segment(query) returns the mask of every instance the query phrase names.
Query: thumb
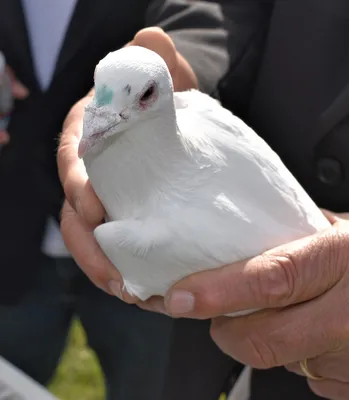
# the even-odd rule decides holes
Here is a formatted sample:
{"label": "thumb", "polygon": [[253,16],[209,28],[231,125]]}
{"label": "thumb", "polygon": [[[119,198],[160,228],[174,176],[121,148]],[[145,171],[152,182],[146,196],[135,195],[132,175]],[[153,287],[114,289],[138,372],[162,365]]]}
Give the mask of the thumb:
{"label": "thumb", "polygon": [[173,316],[177,316],[203,319],[210,318],[246,310],[255,310],[269,308],[277,308],[303,302],[318,296],[330,289],[342,278],[346,269],[346,250],[349,240],[349,229],[345,232],[339,230],[334,226],[328,230],[268,251],[259,256],[219,268],[191,275],[176,284],[170,289],[165,298],[166,311]]}
{"label": "thumb", "polygon": [[160,27],[149,27],[141,30],[137,33],[132,41],[127,44],[126,46],[135,45],[147,48],[159,54],[165,61],[171,74],[175,91],[182,91],[198,87],[198,80],[193,70],[185,58],[179,53],[177,51],[174,43],[170,36],[164,32]]}
{"label": "thumb", "polygon": [[177,52],[174,44],[170,36],[165,33],[161,28],[157,27],[149,27],[141,30],[136,34],[134,38],[128,45],[132,45],[144,47],[157,53],[163,58],[167,65],[172,75],[177,67],[178,60],[177,59]]}

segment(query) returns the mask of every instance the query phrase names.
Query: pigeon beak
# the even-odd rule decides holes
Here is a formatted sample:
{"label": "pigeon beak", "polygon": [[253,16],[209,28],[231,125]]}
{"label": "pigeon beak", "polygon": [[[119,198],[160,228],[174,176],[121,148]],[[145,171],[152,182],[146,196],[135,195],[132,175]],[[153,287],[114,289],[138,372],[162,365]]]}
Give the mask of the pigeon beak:
{"label": "pigeon beak", "polygon": [[110,136],[110,132],[116,128],[119,124],[119,122],[115,122],[114,124],[108,126],[108,127],[100,129],[94,132],[89,132],[85,137],[85,133],[82,137],[79,143],[78,150],[78,156],[79,158],[83,158],[87,152],[91,149],[105,137]]}
{"label": "pigeon beak", "polygon": [[108,116],[100,114],[101,115],[85,110],[83,125],[83,134],[78,147],[78,157],[83,158],[89,151],[91,149],[104,138],[110,136],[113,132],[116,127],[120,124],[121,120],[122,119],[114,116],[108,120]]}
{"label": "pigeon beak", "polygon": [[85,131],[84,134],[81,139],[79,143],[78,150],[78,156],[79,158],[83,158],[88,151],[97,143],[102,136],[102,134],[94,133],[85,136]]}

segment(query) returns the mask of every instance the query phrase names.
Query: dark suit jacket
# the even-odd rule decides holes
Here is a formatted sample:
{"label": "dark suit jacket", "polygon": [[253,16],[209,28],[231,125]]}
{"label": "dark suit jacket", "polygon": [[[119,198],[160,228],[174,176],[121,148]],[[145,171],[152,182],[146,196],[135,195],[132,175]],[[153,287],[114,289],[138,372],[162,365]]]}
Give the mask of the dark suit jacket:
{"label": "dark suit jacket", "polygon": [[0,47],[19,79],[30,89],[29,99],[17,103],[10,124],[11,143],[2,150],[0,158],[0,302],[13,302],[23,295],[35,273],[47,217],[52,214],[58,218],[63,198],[63,193],[58,180],[55,156],[58,135],[65,117],[71,106],[93,86],[93,73],[96,63],[110,51],[121,47],[132,38],[137,31],[146,26],[159,25],[169,32],[181,53],[187,58],[198,76],[201,90],[213,94],[228,65],[228,57],[225,44],[227,35],[222,23],[223,17],[218,5],[203,2],[198,4],[182,0],[130,0],[126,1],[110,0],[79,0],[67,33],[50,88],[46,93],[41,93],[35,74],[20,0],[0,0]]}
{"label": "dark suit jacket", "polygon": [[[231,65],[230,72],[221,84],[221,97],[226,105],[245,119],[275,150],[319,206],[336,211],[349,211],[349,205],[349,2],[345,0],[278,0],[274,1],[250,0],[245,2],[239,1],[239,12],[226,6],[227,2],[222,1],[228,20],[236,26],[231,32],[230,52],[234,54],[236,38],[247,37],[245,49],[238,61]],[[269,371],[254,371],[251,400],[289,400],[318,399],[307,387],[306,380],[279,368]]]}

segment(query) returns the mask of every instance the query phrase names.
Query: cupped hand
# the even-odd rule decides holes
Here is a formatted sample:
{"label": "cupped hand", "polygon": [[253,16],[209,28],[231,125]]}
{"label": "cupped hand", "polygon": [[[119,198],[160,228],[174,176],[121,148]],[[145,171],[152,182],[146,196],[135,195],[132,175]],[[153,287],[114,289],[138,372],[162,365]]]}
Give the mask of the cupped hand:
{"label": "cupped hand", "polygon": [[[321,377],[321,380],[308,379],[311,389],[319,395],[332,400],[349,399],[349,323],[349,267],[349,214],[336,214],[323,211],[333,225],[330,229],[271,250],[259,256],[214,270],[197,273],[185,278],[173,286],[164,299],[154,298],[140,305],[144,308],[163,312],[172,316],[201,319],[212,318],[211,335],[216,344],[227,354],[245,364],[261,369],[283,366],[296,373],[304,375],[299,363],[303,359],[308,359],[308,369],[312,375]],[[256,313],[235,318],[222,317],[222,315],[249,309],[260,309]]]}
{"label": "cupped hand", "polygon": [[[94,192],[89,182],[83,163],[78,157],[78,146],[82,133],[82,124],[85,105],[90,102],[93,95],[93,90],[86,97],[81,100],[72,108],[65,121],[58,151],[58,166],[60,177],[66,196],[66,200],[62,209],[61,228],[64,240],[67,247],[76,261],[88,277],[99,287],[111,295],[115,295],[129,303],[133,303],[138,300],[127,293],[123,288],[123,282],[120,274],[103,253],[96,241],[93,234],[94,229],[103,222],[105,212],[101,203]],[[175,90],[179,91],[197,87],[197,79],[192,69],[186,60],[178,53],[172,40],[162,29],[156,27],[140,30],[126,46],[137,45],[153,50],[163,57],[171,73]]]}

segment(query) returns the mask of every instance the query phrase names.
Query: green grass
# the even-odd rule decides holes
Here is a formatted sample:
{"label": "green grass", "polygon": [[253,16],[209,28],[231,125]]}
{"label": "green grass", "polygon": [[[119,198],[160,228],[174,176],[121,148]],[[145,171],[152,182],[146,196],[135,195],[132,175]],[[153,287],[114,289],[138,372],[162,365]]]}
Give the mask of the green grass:
{"label": "green grass", "polygon": [[85,333],[80,323],[76,320],[72,326],[66,350],[53,380],[49,387],[50,391],[61,400],[104,400],[104,380],[99,363],[93,351],[87,347]]}
{"label": "green grass", "polygon": [[[54,378],[49,387],[50,391],[61,400],[104,400],[104,381],[100,366],[94,352],[87,346],[85,333],[80,323],[76,320],[72,327],[66,349]],[[222,395],[219,400],[226,400],[226,396]]]}

